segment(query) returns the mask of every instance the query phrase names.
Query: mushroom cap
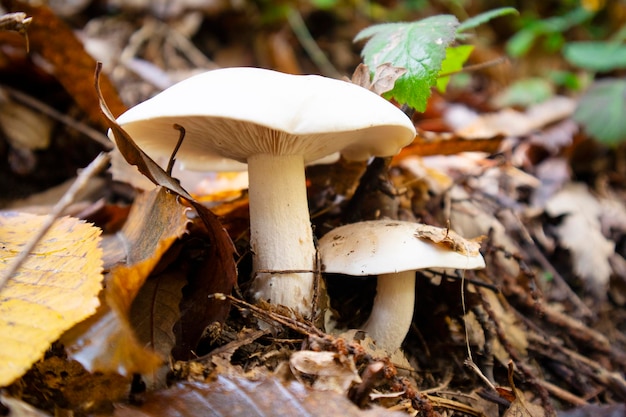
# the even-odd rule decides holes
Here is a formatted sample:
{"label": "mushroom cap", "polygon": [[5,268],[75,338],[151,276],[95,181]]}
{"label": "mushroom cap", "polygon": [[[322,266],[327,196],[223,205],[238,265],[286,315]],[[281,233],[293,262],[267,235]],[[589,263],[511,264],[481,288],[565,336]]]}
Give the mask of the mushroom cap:
{"label": "mushroom cap", "polygon": [[[331,273],[338,273],[356,276],[390,274],[398,272],[430,268],[476,269],[485,267],[484,259],[478,250],[478,243],[466,240],[452,232],[444,229],[412,222],[388,220],[375,220],[349,224],[337,228],[324,235],[319,241],[319,249],[323,271]],[[440,237],[446,236],[445,243],[437,243],[424,237],[431,236],[436,240]],[[452,243],[459,251],[454,250],[449,247]]]}
{"label": "mushroom cap", "polygon": [[365,160],[372,156],[392,156],[414,139],[415,129],[411,121],[400,109],[381,97],[359,86],[347,82],[315,75],[291,75],[261,68],[240,67],[214,70],[197,75],[180,82],[123,113],[117,121],[149,156],[156,157],[161,155],[170,156],[180,134],[172,126],[176,123],[185,127],[186,134],[176,159],[187,169],[203,170],[241,168],[240,164],[231,164],[227,159],[243,163],[252,155],[261,153],[283,155],[303,154],[305,163],[310,163],[340,152],[348,159]]}

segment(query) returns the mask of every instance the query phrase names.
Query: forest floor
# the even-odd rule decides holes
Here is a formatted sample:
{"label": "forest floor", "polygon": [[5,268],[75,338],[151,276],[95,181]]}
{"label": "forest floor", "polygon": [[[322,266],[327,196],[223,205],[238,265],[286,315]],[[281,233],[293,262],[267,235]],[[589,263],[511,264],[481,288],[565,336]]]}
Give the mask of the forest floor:
{"label": "forest floor", "polygon": [[[456,6],[433,2],[414,9],[395,2],[336,2],[328,9],[315,2],[296,5],[213,1],[51,2],[51,7],[3,0],[6,12],[24,12],[32,21],[13,15],[0,34],[0,238],[3,270],[50,214],[60,219],[42,242],[51,246],[32,252],[28,271],[0,283],[0,338],[13,341],[0,348],[0,362],[8,375],[0,383],[0,415],[36,415],[197,416],[201,415],[424,416],[625,416],[626,386],[626,157],[623,145],[607,145],[593,137],[574,118],[583,92],[553,86],[544,98],[533,97],[531,89],[511,90],[516,81],[572,69],[561,56],[535,48],[519,59],[506,58],[505,44],[517,30],[516,16],[505,16],[478,28],[468,64],[479,68],[463,73],[444,93],[433,90],[425,111],[409,113],[419,135],[395,157],[364,162],[339,161],[307,168],[307,192],[316,239],[342,224],[382,218],[434,225],[478,242],[487,267],[458,274],[432,269],[417,272],[415,309],[411,327],[400,351],[386,353],[359,329],[368,318],[376,291],[376,277],[350,278],[315,270],[318,314],[310,318],[252,300],[247,179],[245,173],[193,173],[175,168],[171,176],[151,182],[125,161],[136,157],[134,145],[113,155],[113,142],[105,135],[112,122],[103,115],[93,78],[97,62],[102,62],[101,95],[114,117],[192,74],[222,67],[254,66],[295,74],[317,74],[349,80],[360,62],[361,44],[351,41],[361,29],[382,21],[410,21],[441,14],[460,14]],[[51,271],[52,281],[29,292],[20,276],[40,282],[40,270]],[[79,254],[54,257],[57,240],[78,247]],[[462,11],[471,16],[488,9],[487,1]],[[620,26],[607,10],[600,14],[608,28]],[[53,261],[80,262],[71,274]],[[574,27],[563,35],[580,40],[583,31]],[[56,298],[65,309],[62,315],[47,303]],[[597,115],[611,112],[610,103],[600,103]],[[70,288],[69,275],[80,277],[76,288]],[[23,289],[19,298],[5,291]],[[547,19],[551,12],[536,6]]]}

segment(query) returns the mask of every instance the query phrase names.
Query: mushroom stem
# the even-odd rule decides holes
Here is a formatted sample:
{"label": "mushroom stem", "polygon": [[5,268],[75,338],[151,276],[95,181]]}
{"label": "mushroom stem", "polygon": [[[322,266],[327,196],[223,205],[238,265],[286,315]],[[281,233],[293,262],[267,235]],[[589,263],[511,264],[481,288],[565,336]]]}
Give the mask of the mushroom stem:
{"label": "mushroom stem", "polygon": [[[313,273],[282,273],[279,271],[305,270],[313,271],[315,252],[312,235],[307,198],[304,159],[302,155],[280,155],[260,154],[248,158],[250,222],[251,234],[250,243],[253,254],[253,267],[255,278],[253,282],[253,291],[256,299],[267,299],[273,304],[280,304],[289,307],[306,316],[311,314],[311,301],[313,297]],[[263,271],[278,271],[271,274]]]}
{"label": "mushroom stem", "polygon": [[415,271],[405,271],[394,273],[378,275],[377,291],[371,314],[363,328],[376,342],[377,346],[391,353],[400,348],[403,341],[407,334],[411,324],[413,315],[415,295]]}

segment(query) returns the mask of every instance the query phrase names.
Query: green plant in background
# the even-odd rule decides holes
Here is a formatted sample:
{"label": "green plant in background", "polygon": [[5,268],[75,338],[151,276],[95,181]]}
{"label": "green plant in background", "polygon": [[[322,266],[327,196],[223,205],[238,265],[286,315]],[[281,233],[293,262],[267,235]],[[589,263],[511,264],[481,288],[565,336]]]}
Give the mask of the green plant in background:
{"label": "green plant in background", "polygon": [[506,45],[507,54],[512,57],[517,58],[526,55],[534,44],[541,40],[542,45],[546,52],[558,52],[565,42],[564,32],[574,27],[590,21],[596,13],[583,7],[579,7],[560,16],[544,19],[539,19],[531,17],[522,17],[521,28],[515,35],[510,38]]}
{"label": "green plant in background", "polygon": [[[449,46],[456,40],[464,40],[469,37],[465,32],[496,17],[518,12],[514,9],[507,7],[486,12],[461,23],[452,15],[438,15],[414,22],[388,23],[371,26],[358,33],[354,39],[355,42],[368,39],[361,54],[365,63],[373,74],[377,66],[387,64],[406,69],[406,73],[397,79],[393,89],[385,94],[386,98],[393,99],[418,111],[424,111],[433,86],[437,85],[440,90],[445,90],[450,74],[461,69],[473,49],[471,45]],[[447,76],[439,78],[442,73]]]}
{"label": "green plant in background", "polygon": [[[590,135],[606,145],[613,146],[626,142],[626,78],[607,78],[606,75],[614,71],[626,69],[626,24],[617,33],[605,40],[567,41],[564,32],[576,27],[583,27],[593,37],[607,37],[606,29],[592,21],[598,10],[581,6],[559,16],[545,19],[523,18],[522,27],[507,43],[506,48],[508,54],[514,58],[526,55],[534,45],[540,41],[544,51],[550,53],[561,53],[564,59],[574,68],[585,71],[585,75],[568,71],[552,71],[547,78],[553,83],[575,91],[589,86],[581,97],[573,117],[586,131]],[[530,86],[529,81],[535,87],[540,86],[536,81],[520,80],[520,85]],[[604,73],[604,77],[590,84],[586,79],[593,80],[597,73]],[[530,93],[538,90],[526,88],[526,92]],[[545,90],[539,95],[545,98]],[[510,99],[515,94],[509,94]]]}
{"label": "green plant in background", "polygon": [[[584,128],[586,132],[606,145],[613,146],[626,142],[626,88],[626,78],[602,78],[594,82],[580,99],[573,117]],[[608,73],[618,70],[626,69],[626,46],[624,42],[626,38],[626,26],[623,26],[618,32],[606,41],[587,41],[571,42],[564,45],[562,52],[565,59],[572,65],[592,73]]]}

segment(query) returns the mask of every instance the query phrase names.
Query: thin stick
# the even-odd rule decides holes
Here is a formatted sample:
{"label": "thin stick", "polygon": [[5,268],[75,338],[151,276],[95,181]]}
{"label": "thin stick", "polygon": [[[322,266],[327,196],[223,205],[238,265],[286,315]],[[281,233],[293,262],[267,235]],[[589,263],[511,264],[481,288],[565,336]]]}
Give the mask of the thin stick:
{"label": "thin stick", "polygon": [[461,70],[446,72],[448,73],[442,73],[437,75],[437,78],[441,78],[461,73],[473,72],[487,68],[502,64],[508,60],[504,57],[500,57],[493,60],[488,61],[472,65],[469,65],[460,69]]}
{"label": "thin stick", "polygon": [[15,272],[20,268],[31,252],[52,226],[56,220],[61,214],[75,199],[77,194],[82,191],[90,179],[106,167],[110,160],[110,156],[104,153],[100,153],[78,176],[72,185],[53,208],[47,219],[37,232],[25,246],[19,254],[4,272],[0,279],[0,290]]}
{"label": "thin stick", "polygon": [[341,74],[339,72],[328,59],[326,55],[319,47],[311,35],[300,13],[296,10],[292,8],[289,12],[287,17],[290,26],[298,40],[309,56],[320,69],[324,75],[336,78],[341,78]]}

